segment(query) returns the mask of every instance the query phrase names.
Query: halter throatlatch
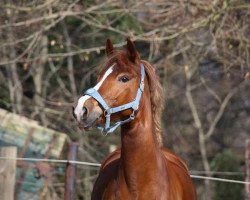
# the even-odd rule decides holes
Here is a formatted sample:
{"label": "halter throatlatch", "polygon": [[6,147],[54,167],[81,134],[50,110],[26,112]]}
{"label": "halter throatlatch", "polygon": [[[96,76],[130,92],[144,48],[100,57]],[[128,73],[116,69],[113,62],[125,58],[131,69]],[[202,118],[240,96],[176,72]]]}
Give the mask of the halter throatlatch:
{"label": "halter throatlatch", "polygon": [[[84,94],[92,97],[97,101],[98,101],[101,106],[102,106],[104,110],[104,114],[105,118],[106,118],[104,127],[99,126],[98,128],[105,134],[111,133],[117,128],[121,125],[129,122],[135,119],[135,112],[138,110],[141,97],[144,90],[144,81],[145,73],[144,66],[141,62],[140,66],[141,70],[141,79],[139,87],[135,98],[133,101],[123,105],[111,108],[109,107],[98,91],[93,88],[88,89]],[[112,125],[111,126],[111,121],[110,119],[112,114],[126,110],[128,109],[132,109],[132,114],[126,119],[125,120],[116,122]]]}

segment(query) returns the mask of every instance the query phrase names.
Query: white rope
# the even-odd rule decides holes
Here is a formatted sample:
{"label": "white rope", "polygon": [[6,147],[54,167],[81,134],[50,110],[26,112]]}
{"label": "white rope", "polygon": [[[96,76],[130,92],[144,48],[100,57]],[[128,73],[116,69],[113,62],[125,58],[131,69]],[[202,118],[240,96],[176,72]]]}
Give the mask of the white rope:
{"label": "white rope", "polygon": [[208,171],[210,172],[206,171],[200,171],[192,170],[191,169],[190,174],[203,175],[220,175],[233,176],[244,175],[247,173],[242,172],[238,172],[222,171]]}
{"label": "white rope", "polygon": [[211,177],[204,176],[194,175],[189,175],[193,178],[196,179],[203,179],[217,181],[223,182],[234,183],[243,184],[250,185],[250,182],[236,180],[228,179],[219,178]]}
{"label": "white rope", "polygon": [[70,160],[66,160],[52,159],[33,158],[27,158],[11,157],[0,157],[0,160],[10,160],[23,161],[27,161],[42,162],[59,163],[68,164],[66,163],[71,164],[83,165],[99,167],[102,165],[98,163],[96,163],[86,162]]}
{"label": "white rope", "polygon": [[[0,160],[8,160],[25,161],[43,162],[57,163],[70,164],[83,165],[88,166],[99,167],[102,165],[99,163],[95,163],[79,161],[69,160],[50,159],[36,158],[29,158],[11,157],[0,157]],[[192,178],[197,179],[204,179],[208,180],[224,182],[233,183],[243,184],[250,185],[250,182],[242,181],[237,180],[220,178],[204,176],[196,175],[190,175]],[[234,173],[232,172],[225,172],[228,173]],[[203,170],[202,172],[204,172]]]}

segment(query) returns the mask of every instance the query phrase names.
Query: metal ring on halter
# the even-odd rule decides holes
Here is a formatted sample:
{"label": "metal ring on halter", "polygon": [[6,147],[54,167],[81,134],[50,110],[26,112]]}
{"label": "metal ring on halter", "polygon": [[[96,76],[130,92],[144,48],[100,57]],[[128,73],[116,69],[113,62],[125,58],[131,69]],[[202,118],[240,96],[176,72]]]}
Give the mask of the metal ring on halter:
{"label": "metal ring on halter", "polygon": [[110,133],[107,131],[103,131],[103,130],[102,128],[101,133],[103,136],[106,136]]}
{"label": "metal ring on halter", "polygon": [[111,109],[107,109],[105,110],[104,111],[104,116],[107,117],[111,115],[110,110]]}
{"label": "metal ring on halter", "polygon": [[135,110],[133,110],[130,116],[130,119],[133,120],[135,119]]}

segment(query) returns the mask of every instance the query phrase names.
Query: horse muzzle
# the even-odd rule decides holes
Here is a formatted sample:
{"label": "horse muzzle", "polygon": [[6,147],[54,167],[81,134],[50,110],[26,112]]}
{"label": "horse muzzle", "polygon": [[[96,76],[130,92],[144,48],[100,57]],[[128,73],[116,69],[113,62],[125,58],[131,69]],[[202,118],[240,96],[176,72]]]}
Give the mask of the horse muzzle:
{"label": "horse muzzle", "polygon": [[73,106],[72,111],[74,117],[78,123],[78,127],[82,130],[88,131],[89,130],[90,130],[97,125],[97,123],[101,120],[101,116],[103,113],[102,109],[97,105],[95,105],[91,102],[88,99],[88,104],[86,101],[85,104],[81,106],[77,105],[77,106],[75,109]]}

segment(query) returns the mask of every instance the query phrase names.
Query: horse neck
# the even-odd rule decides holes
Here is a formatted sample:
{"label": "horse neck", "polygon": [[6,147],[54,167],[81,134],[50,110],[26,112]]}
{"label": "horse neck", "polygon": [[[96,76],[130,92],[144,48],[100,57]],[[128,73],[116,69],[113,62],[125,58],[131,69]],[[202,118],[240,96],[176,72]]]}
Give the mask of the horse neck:
{"label": "horse neck", "polygon": [[121,162],[120,169],[124,175],[128,185],[129,184],[136,185],[135,181],[136,182],[148,181],[154,177],[158,177],[155,173],[159,172],[159,167],[161,164],[160,153],[160,149],[158,144],[154,135],[154,126],[152,118],[151,103],[149,96],[149,89],[150,88],[146,87],[140,104],[140,108],[136,116],[135,120],[127,124],[122,126],[121,131],[121,146],[122,144],[121,153]]}

